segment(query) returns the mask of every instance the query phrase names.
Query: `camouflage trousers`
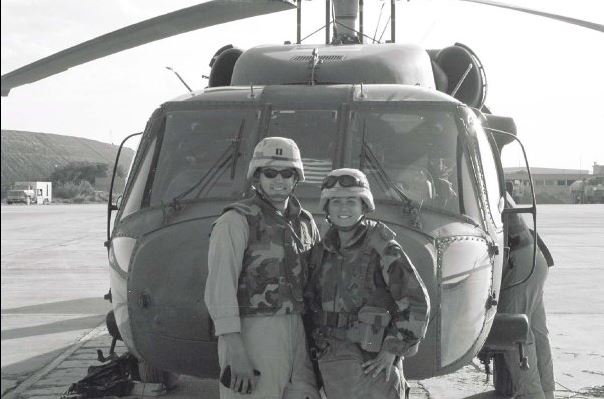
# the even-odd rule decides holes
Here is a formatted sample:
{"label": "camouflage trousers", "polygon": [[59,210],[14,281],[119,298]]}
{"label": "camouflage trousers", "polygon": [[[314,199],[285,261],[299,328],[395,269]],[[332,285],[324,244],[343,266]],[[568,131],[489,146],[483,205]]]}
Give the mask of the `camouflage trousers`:
{"label": "camouflage trousers", "polygon": [[402,359],[397,361],[388,382],[386,381],[384,371],[374,378],[371,374],[365,374],[362,367],[363,362],[370,360],[364,356],[358,345],[347,340],[328,338],[326,348],[319,357],[318,362],[325,392],[328,399],[404,399],[408,397],[408,386],[403,375]]}
{"label": "camouflage trousers", "polygon": [[[513,313],[526,313],[530,327],[525,351],[529,364],[529,370],[521,370],[519,364],[519,353],[518,348],[504,352],[505,363],[512,379],[514,398],[547,399],[552,398],[555,387],[552,356],[546,323],[546,316],[543,298],[543,288],[548,272],[548,267],[545,259],[538,250],[536,261],[536,267],[534,273],[528,281],[521,285],[502,291],[499,301],[498,310],[502,312]],[[520,280],[528,274],[532,260],[532,246],[528,245],[521,248],[513,250],[510,255],[514,267],[507,273],[502,283],[502,287]]]}
{"label": "camouflage trousers", "polygon": [[[220,384],[220,399],[316,399],[320,397],[317,390],[315,374],[309,357],[303,323],[299,314],[274,316],[253,316],[241,318],[241,333],[243,342],[250,360],[254,368],[261,372],[256,389],[252,394],[239,394],[225,387]],[[218,351],[221,374],[225,367],[226,345],[219,337],[218,346]]]}

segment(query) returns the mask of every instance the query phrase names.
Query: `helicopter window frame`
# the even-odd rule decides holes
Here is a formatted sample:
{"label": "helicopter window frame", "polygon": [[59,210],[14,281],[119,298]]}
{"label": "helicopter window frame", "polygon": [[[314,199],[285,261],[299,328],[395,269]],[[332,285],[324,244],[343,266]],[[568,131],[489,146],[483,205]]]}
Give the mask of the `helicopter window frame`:
{"label": "helicopter window frame", "polygon": [[[163,109],[161,107],[155,110],[147,123],[136,153],[134,158],[127,178],[121,205],[114,220],[114,230],[121,220],[143,209],[142,203],[143,197],[141,195],[141,201],[137,204],[137,208],[132,213],[124,214],[128,204],[129,204],[131,195],[135,182],[139,176],[142,167],[146,158],[149,154],[151,148],[154,152],[157,145],[157,140],[158,132],[163,129],[164,119]],[[146,182],[145,187],[146,190]]]}
{"label": "helicopter window frame", "polygon": [[[253,102],[233,101],[187,101],[183,102],[175,101],[163,104],[161,108],[164,123],[159,131],[157,132],[158,142],[151,169],[149,175],[141,208],[153,208],[166,206],[168,203],[164,201],[157,203],[151,203],[152,190],[154,186],[157,168],[163,146],[163,141],[166,130],[165,120],[167,115],[172,112],[196,112],[216,110],[225,110],[254,111],[256,123],[254,127],[244,127],[244,130],[249,132],[244,141],[248,142],[245,147],[240,148],[240,153],[239,165],[244,164],[240,161],[248,161],[251,156],[251,150],[246,146],[252,146],[257,142],[263,123],[263,118],[265,107],[261,104]],[[238,176],[235,180],[233,186],[233,192],[244,193],[248,186],[247,179],[243,176]],[[237,199],[237,196],[230,196],[226,198],[222,195],[219,199]],[[183,202],[199,200],[197,198],[183,200]],[[217,198],[202,197],[205,200],[212,200]],[[244,116],[243,120],[248,120]]]}
{"label": "helicopter window frame", "polygon": [[[282,113],[284,114],[300,112],[312,112],[333,113],[332,119],[335,123],[335,129],[331,138],[330,143],[334,144],[332,148],[328,148],[328,153],[326,158],[330,163],[329,168],[322,170],[320,164],[317,170],[326,176],[330,171],[339,167],[341,148],[342,148],[343,122],[346,118],[347,114],[347,107],[343,104],[337,105],[331,108],[327,108],[318,106],[275,105],[271,103],[267,103],[265,118],[265,123],[262,128],[260,139],[273,136],[271,132],[271,122],[275,113]],[[296,196],[301,199],[316,199],[320,197],[320,187],[324,176],[319,179],[311,181],[309,177],[310,166],[303,160],[308,159],[309,154],[308,147],[301,144],[300,140],[290,135],[282,135],[285,137],[293,139],[299,147],[303,162],[306,176],[305,182],[298,183],[296,190]],[[315,193],[301,193],[300,183],[314,186]]]}
{"label": "helicopter window frame", "polygon": [[[501,215],[498,208],[499,203],[504,195],[505,185],[501,166],[498,162],[498,158],[495,152],[496,145],[491,134],[489,134],[473,111],[469,107],[463,107],[464,121],[470,139],[469,146],[471,147],[472,159],[472,163],[474,164],[475,174],[478,178],[478,191],[482,198],[484,215],[486,224],[488,215],[488,219],[493,225],[498,232],[503,230],[504,226],[502,217],[497,218],[495,215]],[[492,161],[497,179],[497,188],[498,198],[496,202],[489,193],[494,190],[488,186],[485,166],[483,156],[488,156]],[[480,171],[480,173],[475,172]]]}
{"label": "helicopter window frame", "polygon": [[[463,188],[461,184],[461,166],[463,152],[468,150],[462,146],[465,142],[464,134],[466,130],[463,126],[458,123],[460,117],[457,103],[438,101],[405,101],[401,100],[397,101],[387,101],[381,100],[375,101],[351,102],[349,105],[347,123],[345,127],[347,140],[344,145],[346,151],[345,158],[346,163],[355,167],[353,163],[358,162],[357,158],[357,149],[353,148],[353,132],[351,132],[351,120],[354,113],[364,114],[375,113],[399,113],[403,111],[413,110],[415,108],[423,111],[430,110],[446,112],[451,114],[455,122],[455,127],[457,131],[456,143],[455,164],[457,170],[453,177],[458,180],[456,182],[458,208],[455,212],[442,208],[432,206],[428,204],[421,205],[421,208],[427,208],[456,216],[468,216],[471,220],[479,225],[474,216],[464,214],[465,206],[462,202],[463,195],[461,192]],[[391,202],[390,200],[383,198],[375,198],[375,202]]]}

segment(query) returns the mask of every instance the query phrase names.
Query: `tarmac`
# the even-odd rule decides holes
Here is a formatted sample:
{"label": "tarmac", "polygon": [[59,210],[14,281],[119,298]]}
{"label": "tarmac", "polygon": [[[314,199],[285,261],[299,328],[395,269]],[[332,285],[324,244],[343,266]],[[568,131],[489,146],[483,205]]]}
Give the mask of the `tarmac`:
{"label": "tarmac", "polygon": [[[102,320],[110,306],[101,298],[107,289],[106,251],[102,248],[106,207],[97,205],[85,205],[34,207],[9,207],[2,205],[2,399],[33,398],[58,398],[74,383],[85,376],[90,365],[99,365],[96,349],[100,349],[107,355],[111,341]],[[587,398],[604,397],[604,342],[601,338],[604,330],[604,295],[600,289],[604,276],[604,206],[552,206],[540,207],[540,233],[552,251],[557,263],[546,286],[546,302],[556,377],[556,398]],[[487,384],[482,366],[475,361],[451,375],[412,382],[412,399],[480,399],[495,398],[491,382]],[[162,398],[218,398],[218,381],[181,376],[176,388],[163,394]],[[155,385],[136,384],[134,398],[154,397]],[[120,355],[127,349],[119,343],[115,351]],[[32,219],[39,228],[31,230]]]}

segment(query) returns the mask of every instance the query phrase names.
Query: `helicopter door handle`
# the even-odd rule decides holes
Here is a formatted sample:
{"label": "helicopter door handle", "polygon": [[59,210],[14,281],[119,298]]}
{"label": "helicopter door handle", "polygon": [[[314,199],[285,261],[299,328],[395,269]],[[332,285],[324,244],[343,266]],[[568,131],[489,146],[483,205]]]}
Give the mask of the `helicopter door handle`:
{"label": "helicopter door handle", "polygon": [[145,309],[150,305],[151,299],[149,295],[145,293],[141,293],[138,298],[138,304],[140,308]]}

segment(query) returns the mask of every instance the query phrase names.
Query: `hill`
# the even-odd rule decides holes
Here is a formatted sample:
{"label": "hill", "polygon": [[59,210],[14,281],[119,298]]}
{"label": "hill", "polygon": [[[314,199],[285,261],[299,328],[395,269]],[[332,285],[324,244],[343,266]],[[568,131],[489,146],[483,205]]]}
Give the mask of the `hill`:
{"label": "hill", "polygon": [[[119,146],[88,139],[55,134],[8,130],[1,130],[1,183],[3,192],[16,181],[41,181],[48,180],[55,168],[77,161],[99,162],[108,164],[111,171]],[[124,171],[128,170],[134,151],[129,148],[124,148],[121,155],[120,164]]]}

